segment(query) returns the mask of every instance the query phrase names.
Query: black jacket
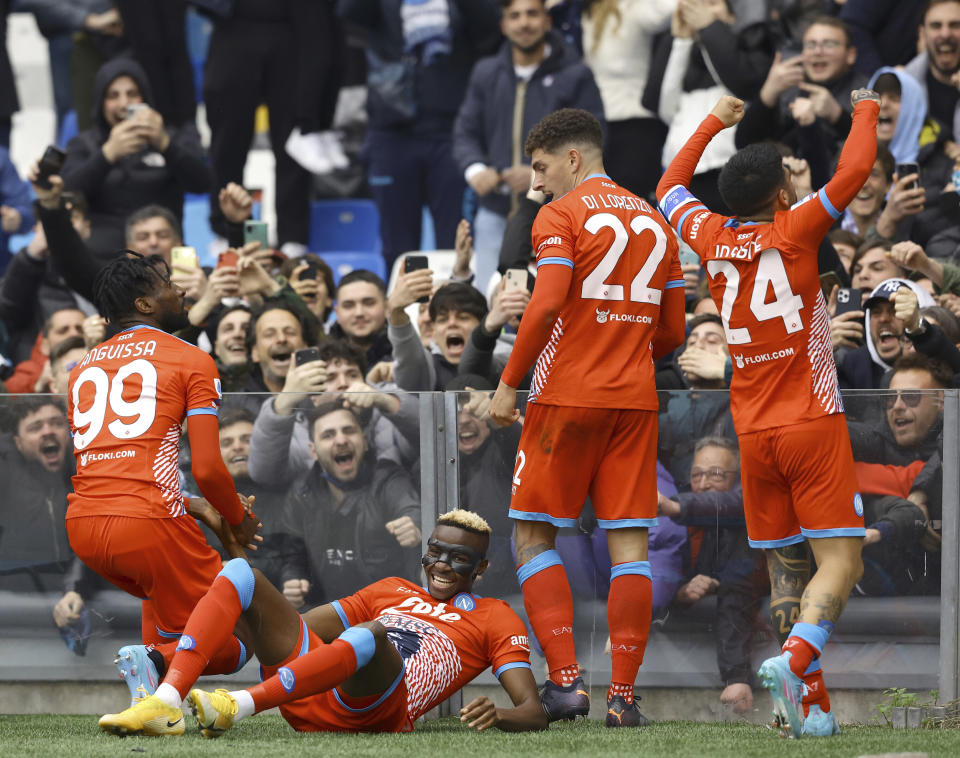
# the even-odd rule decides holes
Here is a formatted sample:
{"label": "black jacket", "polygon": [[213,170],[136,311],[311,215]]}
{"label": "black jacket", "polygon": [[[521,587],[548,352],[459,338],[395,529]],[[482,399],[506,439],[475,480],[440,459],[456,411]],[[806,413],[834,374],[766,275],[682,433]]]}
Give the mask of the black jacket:
{"label": "black jacket", "polygon": [[0,288],[0,317],[8,333],[8,354],[16,364],[29,358],[37,335],[46,320],[57,310],[77,307],[77,301],[50,260],[38,261],[30,257],[24,249],[13,256],[4,274]]}
{"label": "black jacket", "polygon": [[[419,547],[403,548],[385,528],[387,522],[406,516],[420,524],[420,501],[408,474],[399,465],[389,461],[372,462],[372,456],[368,456],[358,477],[364,484],[344,490],[345,500],[337,507],[320,464],[315,464],[308,473],[295,482],[286,499],[280,526],[284,543],[281,574],[282,581],[305,578],[311,581],[309,604],[327,602],[351,594],[367,584],[389,575],[415,576]],[[331,533],[338,530],[349,535],[342,542],[334,540]]]}
{"label": "black jacket", "polygon": [[[789,105],[793,100],[807,94],[795,86],[781,95],[777,104],[773,108],[766,106],[756,95],[751,99],[742,120],[735,131],[735,144],[738,149],[752,143],[769,140],[783,142],[797,151],[801,144],[800,129],[790,114]],[[851,125],[850,91],[867,85],[868,77],[853,68],[838,78],[824,84],[842,108],[842,113],[836,124],[830,124],[821,118],[816,121],[823,128],[831,155],[843,145]],[[815,179],[815,186],[819,186]]]}
{"label": "black jacket", "polygon": [[[65,525],[68,492],[72,489],[70,481],[74,466],[72,451],[67,447],[65,463],[61,471],[50,472],[37,463],[26,461],[15,448],[5,446],[0,455],[0,476],[5,492],[0,509],[0,562],[6,570],[20,564],[38,579],[49,590],[60,589],[64,572],[73,558],[67,537]],[[37,588],[24,572],[0,577],[0,589],[32,591]]]}
{"label": "black jacket", "polygon": [[151,89],[142,68],[134,60],[119,58],[104,64],[96,74],[93,93],[93,126],[74,137],[66,147],[67,156],[62,171],[65,189],[83,191],[89,205],[92,233],[90,245],[97,255],[109,258],[125,246],[124,223],[129,214],[149,204],[160,204],[181,220],[185,192],[208,192],[213,183],[196,127],[166,128],[170,138],[169,146],[162,154],[150,147],[110,164],[103,155],[102,146],[108,140],[111,129],[103,116],[103,101],[108,85],[120,76],[129,76],[138,83],[144,102],[151,105]]}
{"label": "black jacket", "polygon": [[[389,340],[387,326],[385,325],[374,335],[371,345],[365,349],[365,357],[368,369],[380,362],[392,360],[393,354],[393,347]],[[329,329],[329,337],[354,344],[338,322],[334,322]]]}

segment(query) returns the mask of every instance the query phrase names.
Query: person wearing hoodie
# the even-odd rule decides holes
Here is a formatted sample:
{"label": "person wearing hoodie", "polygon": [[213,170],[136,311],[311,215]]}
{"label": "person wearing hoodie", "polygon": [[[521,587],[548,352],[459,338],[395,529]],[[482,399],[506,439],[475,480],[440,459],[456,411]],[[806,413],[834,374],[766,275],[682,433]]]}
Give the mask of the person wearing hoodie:
{"label": "person wearing hoodie", "polygon": [[877,141],[888,148],[898,166],[904,163],[918,163],[919,173],[895,173],[886,204],[872,229],[867,230],[864,239],[911,240],[925,246],[931,237],[951,226],[951,220],[942,212],[938,199],[945,185],[950,181],[954,163],[948,152],[948,133],[938,121],[929,117],[926,91],[915,79],[898,69],[884,67],[873,73],[868,86],[881,94],[881,106],[877,129]]}
{"label": "person wearing hoodie", "polygon": [[[840,350],[836,356],[839,385],[841,389],[881,389],[884,385],[884,375],[904,352],[905,344],[911,341],[912,335],[906,334],[903,321],[896,317],[896,308],[892,299],[901,287],[906,287],[914,293],[921,308],[935,305],[933,298],[928,292],[914,282],[900,278],[890,278],[879,283],[871,292],[863,307],[865,315],[865,344],[854,350]],[[851,408],[847,410],[855,417],[859,415]],[[928,329],[937,329],[932,325],[928,325]]]}
{"label": "person wearing hoodie", "polygon": [[[513,289],[505,292],[502,281],[494,291],[490,310],[470,335],[458,365],[458,373],[485,376],[495,387],[512,351],[521,317],[529,302],[532,289]],[[532,371],[524,379],[519,388],[529,389]]]}
{"label": "person wearing hoodie", "polygon": [[[960,147],[956,143],[960,136],[960,94],[953,79],[960,66],[960,0],[933,0],[925,6],[919,29],[923,50],[906,65],[904,71],[924,87],[929,105],[929,115],[936,120],[952,143],[952,158],[960,156]],[[905,36],[899,27],[898,35]]]}
{"label": "person wearing hoodie", "polygon": [[464,99],[454,124],[453,155],[466,181],[479,196],[479,206],[473,227],[476,274],[473,285],[484,293],[497,266],[508,215],[530,187],[529,159],[524,156],[523,141],[530,128],[546,115],[562,108],[583,108],[604,124],[604,111],[600,93],[592,73],[562,36],[551,29],[551,19],[543,0],[501,0],[502,13],[501,28],[506,40],[497,54],[480,60],[473,69]]}
{"label": "person wearing hoodie", "polygon": [[133,60],[121,58],[109,61],[100,68],[94,81],[94,126],[80,133],[68,143],[61,175],[66,189],[82,191],[87,199],[91,224],[91,235],[88,246],[97,258],[108,259],[124,246],[124,224],[127,217],[136,210],[150,204],[162,205],[182,221],[184,192],[208,192],[212,184],[212,176],[206,163],[198,132],[192,124],[171,129],[151,105],[152,93],[143,69]]}

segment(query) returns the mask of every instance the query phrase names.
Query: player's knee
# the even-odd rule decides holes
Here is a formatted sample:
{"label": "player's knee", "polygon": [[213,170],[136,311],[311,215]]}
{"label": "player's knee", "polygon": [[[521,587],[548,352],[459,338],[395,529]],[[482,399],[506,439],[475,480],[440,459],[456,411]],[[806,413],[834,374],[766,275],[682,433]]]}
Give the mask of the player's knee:
{"label": "player's knee", "polygon": [[232,583],[236,590],[243,610],[247,610],[253,598],[256,581],[256,576],[254,571],[246,560],[239,558],[228,561],[217,576],[222,576]]}
{"label": "player's knee", "polygon": [[[563,567],[563,563],[558,551],[555,549],[550,549],[539,553],[523,562],[516,570],[519,584],[523,587],[524,582],[536,574],[557,565]],[[518,549],[518,557],[520,552]]]}
{"label": "player's knee", "polygon": [[345,630],[338,638],[346,642],[353,648],[356,658],[358,670],[370,662],[379,647],[387,642],[387,634],[386,629],[380,622],[364,622]]}

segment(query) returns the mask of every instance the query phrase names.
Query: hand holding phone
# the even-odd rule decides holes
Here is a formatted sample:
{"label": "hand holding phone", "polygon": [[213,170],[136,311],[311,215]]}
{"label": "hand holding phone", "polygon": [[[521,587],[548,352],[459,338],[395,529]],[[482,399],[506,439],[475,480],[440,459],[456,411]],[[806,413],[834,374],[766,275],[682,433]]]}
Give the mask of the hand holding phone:
{"label": "hand holding phone", "polygon": [[[427,256],[421,255],[407,255],[404,260],[404,272],[409,274],[415,271],[428,269],[429,264]],[[425,303],[429,302],[429,296],[424,295],[415,301],[421,303]]]}
{"label": "hand holding phone", "polygon": [[266,222],[253,220],[248,220],[244,222],[244,245],[256,241],[260,243],[261,250],[268,250],[268,226]]}
{"label": "hand holding phone", "polygon": [[504,280],[503,291],[508,292],[516,290],[520,290],[532,292],[532,284],[529,280],[533,277],[527,269],[519,268],[512,268],[505,271]]}
{"label": "hand holding phone", "polygon": [[896,163],[896,171],[898,180],[905,178],[907,176],[916,174],[918,178],[905,187],[907,189],[917,189],[920,185],[920,166],[915,162]]}
{"label": "hand holding phone", "polygon": [[837,291],[837,295],[835,316],[854,311],[861,311],[862,290],[858,288],[841,287]]}
{"label": "hand holding phone", "polygon": [[312,362],[320,360],[319,348],[315,347],[309,347],[298,350],[294,354],[294,366],[300,366]]}
{"label": "hand holding phone", "polygon": [[199,267],[199,262],[195,248],[191,246],[175,246],[171,248],[171,266],[180,266],[186,268],[195,268]]}
{"label": "hand holding phone", "polygon": [[235,250],[228,250],[219,254],[216,267],[218,269],[225,267],[236,267],[239,261],[239,257]]}
{"label": "hand holding phone", "polygon": [[66,157],[65,152],[52,145],[47,147],[39,163],[39,168],[35,184],[44,189],[51,189],[49,177],[55,175],[59,175]]}

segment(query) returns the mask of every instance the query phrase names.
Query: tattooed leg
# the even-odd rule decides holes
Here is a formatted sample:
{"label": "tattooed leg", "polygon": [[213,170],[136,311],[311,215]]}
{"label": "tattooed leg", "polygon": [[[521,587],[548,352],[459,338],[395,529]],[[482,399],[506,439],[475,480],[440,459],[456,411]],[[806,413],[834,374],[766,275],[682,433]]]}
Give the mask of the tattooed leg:
{"label": "tattooed leg", "polygon": [[835,537],[811,540],[810,544],[817,564],[817,571],[808,583],[801,600],[799,620],[814,625],[824,619],[834,625],[841,615],[851,591],[862,575],[863,569],[861,555],[863,539],[859,537]]}
{"label": "tattooed leg", "polygon": [[771,587],[770,613],[773,629],[781,646],[786,640],[794,624],[800,617],[801,598],[810,578],[811,565],[809,548],[806,541],[798,544],[765,550]]}
{"label": "tattooed leg", "polygon": [[527,563],[538,555],[555,548],[555,540],[558,528],[548,522],[538,521],[530,521],[516,520],[514,524],[514,536],[516,549],[517,563],[521,565]]}

